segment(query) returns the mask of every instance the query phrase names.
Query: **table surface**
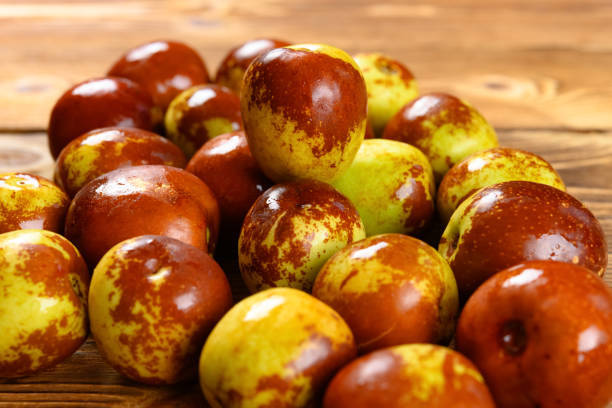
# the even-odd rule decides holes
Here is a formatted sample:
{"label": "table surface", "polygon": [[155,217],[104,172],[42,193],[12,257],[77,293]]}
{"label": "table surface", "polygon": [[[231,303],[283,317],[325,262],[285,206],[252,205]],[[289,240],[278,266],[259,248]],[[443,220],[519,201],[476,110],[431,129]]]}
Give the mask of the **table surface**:
{"label": "table surface", "polygon": [[[26,170],[50,177],[53,168],[44,133],[52,105],[70,85],[90,77],[103,75],[115,59],[130,47],[158,38],[183,40],[202,54],[212,74],[229,48],[254,37],[274,37],[294,42],[324,42],[352,52],[382,52],[403,61],[417,77],[421,91],[447,91],[472,102],[497,129],[501,144],[532,151],[549,160],[565,180],[569,192],[587,204],[600,221],[612,247],[612,23],[612,3],[608,0],[511,0],[495,1],[473,0],[439,0],[417,3],[400,1],[256,0],[204,1],[188,0],[163,1],[113,0],[26,1],[0,2],[0,171]],[[143,387],[123,378],[101,360],[90,339],[73,356],[59,366],[29,378],[0,382],[0,406],[187,406],[205,405],[196,383],[172,387]],[[609,264],[604,280],[612,286],[612,269]],[[232,284],[240,286],[239,278],[232,273]],[[224,266],[235,271],[235,263]]]}

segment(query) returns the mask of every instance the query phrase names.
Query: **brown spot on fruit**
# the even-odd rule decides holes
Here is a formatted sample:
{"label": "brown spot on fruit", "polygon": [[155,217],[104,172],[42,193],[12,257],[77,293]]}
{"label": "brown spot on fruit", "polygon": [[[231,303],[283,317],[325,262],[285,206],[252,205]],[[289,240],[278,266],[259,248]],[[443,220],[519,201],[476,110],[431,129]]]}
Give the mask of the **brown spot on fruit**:
{"label": "brown spot on fruit", "polygon": [[284,379],[277,375],[271,376],[266,376],[259,379],[257,385],[257,391],[263,391],[272,389],[281,392],[279,393],[284,393],[288,392],[291,388],[291,383],[285,379]]}
{"label": "brown spot on fruit", "polygon": [[421,166],[416,165],[411,168],[411,176],[407,176],[408,183],[404,184],[400,187],[404,191],[396,191],[393,198],[400,199],[405,213],[410,215],[404,220],[404,227],[413,234],[417,234],[423,231],[433,216],[434,210],[433,200],[434,192],[426,190],[431,186],[423,184],[420,180],[424,179],[425,171]]}
{"label": "brown spot on fruit", "polygon": [[359,272],[357,269],[352,269],[342,281],[342,282],[339,287],[341,291],[343,287],[349,282],[351,278],[355,277]]}

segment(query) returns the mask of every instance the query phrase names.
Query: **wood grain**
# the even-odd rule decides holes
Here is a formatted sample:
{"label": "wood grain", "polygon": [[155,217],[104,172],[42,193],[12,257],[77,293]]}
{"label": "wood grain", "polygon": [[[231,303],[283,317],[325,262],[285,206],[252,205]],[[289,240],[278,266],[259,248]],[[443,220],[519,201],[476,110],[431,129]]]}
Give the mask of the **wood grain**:
{"label": "wood grain", "polygon": [[[52,104],[70,85],[90,77],[99,76],[129,47],[157,38],[179,39],[193,45],[205,59],[212,74],[230,47],[259,36],[271,36],[295,42],[324,42],[355,52],[381,51],[406,63],[417,77],[422,91],[447,90],[472,102],[498,130],[501,144],[536,152],[551,162],[568,185],[568,191],[586,204],[600,221],[606,233],[609,254],[612,259],[612,80],[612,4],[607,0],[499,0],[437,0],[418,3],[399,1],[299,0],[177,0],[173,1],[115,0],[26,0],[9,2],[0,0],[0,131],[0,171],[23,170],[51,177],[54,164],[47,150],[45,130]],[[150,387],[137,384],[119,375],[101,359],[91,338],[70,358],[58,366],[32,377],[0,382],[0,407],[92,407],[123,406],[180,407],[206,406],[196,382],[172,387]],[[238,274],[235,260],[221,260],[237,299],[247,294]],[[609,261],[605,281],[612,286],[612,268]]]}
{"label": "wood grain", "polygon": [[160,37],[181,39],[194,46],[205,58],[212,73],[229,48],[256,35],[274,36],[297,42],[326,42],[351,51],[381,51],[400,59],[411,68],[424,91],[441,90],[454,92],[474,103],[495,126],[597,128],[612,128],[612,87],[606,67],[612,66],[612,2],[591,0],[576,2],[571,0],[553,1],[435,1],[424,4],[411,4],[397,0],[384,2],[313,0],[305,4],[298,0],[168,1],[113,1],[40,1],[27,0],[16,3],[0,1],[0,37],[11,41],[1,45],[3,63],[0,81],[0,128],[7,130],[41,130],[45,128],[49,112],[55,100],[72,84],[90,77],[103,75],[114,60],[130,47]]}

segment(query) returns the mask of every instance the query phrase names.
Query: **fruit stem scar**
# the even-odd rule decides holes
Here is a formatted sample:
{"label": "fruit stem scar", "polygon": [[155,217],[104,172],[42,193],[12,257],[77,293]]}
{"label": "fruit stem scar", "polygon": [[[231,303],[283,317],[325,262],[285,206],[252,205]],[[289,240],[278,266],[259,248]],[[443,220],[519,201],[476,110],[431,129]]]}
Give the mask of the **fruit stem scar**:
{"label": "fruit stem scar", "polygon": [[523,353],[527,343],[527,334],[524,326],[522,322],[517,320],[511,320],[506,322],[505,322],[500,331],[500,340],[502,349],[508,354],[515,356]]}

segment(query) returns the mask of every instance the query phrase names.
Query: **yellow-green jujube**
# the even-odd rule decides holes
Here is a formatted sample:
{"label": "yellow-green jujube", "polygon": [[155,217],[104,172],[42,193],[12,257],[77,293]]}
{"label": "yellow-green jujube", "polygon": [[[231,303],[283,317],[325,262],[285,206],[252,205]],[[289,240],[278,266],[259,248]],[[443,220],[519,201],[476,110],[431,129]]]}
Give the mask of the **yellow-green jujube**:
{"label": "yellow-green jujube", "polygon": [[341,317],[331,308],[305,292],[290,288],[273,288],[258,293],[243,300],[233,307],[217,324],[206,341],[200,359],[200,385],[208,402],[213,408],[304,407],[311,406],[321,394],[332,374],[356,355],[356,349],[352,333]]}
{"label": "yellow-green jujube", "polygon": [[413,146],[401,142],[381,139],[369,139],[364,141],[350,168],[332,184],[337,190],[350,199],[357,209],[364,223],[367,236],[385,233],[415,233],[421,231],[428,223],[434,213],[435,187],[432,169],[427,159],[421,151]]}
{"label": "yellow-green jujube", "polygon": [[565,186],[559,175],[549,163],[538,155],[522,150],[503,147],[498,147],[475,153],[455,165],[447,172],[439,186],[436,199],[438,213],[442,222],[446,223],[462,201],[479,189],[501,182],[514,180],[531,181],[549,185],[565,192]]}
{"label": "yellow-green jujube", "polygon": [[372,125],[375,136],[380,137],[388,121],[405,105],[418,97],[418,87],[415,78],[408,68],[398,61],[379,53],[360,53],[353,56],[355,61],[362,71],[365,80],[368,96],[368,118]]}

